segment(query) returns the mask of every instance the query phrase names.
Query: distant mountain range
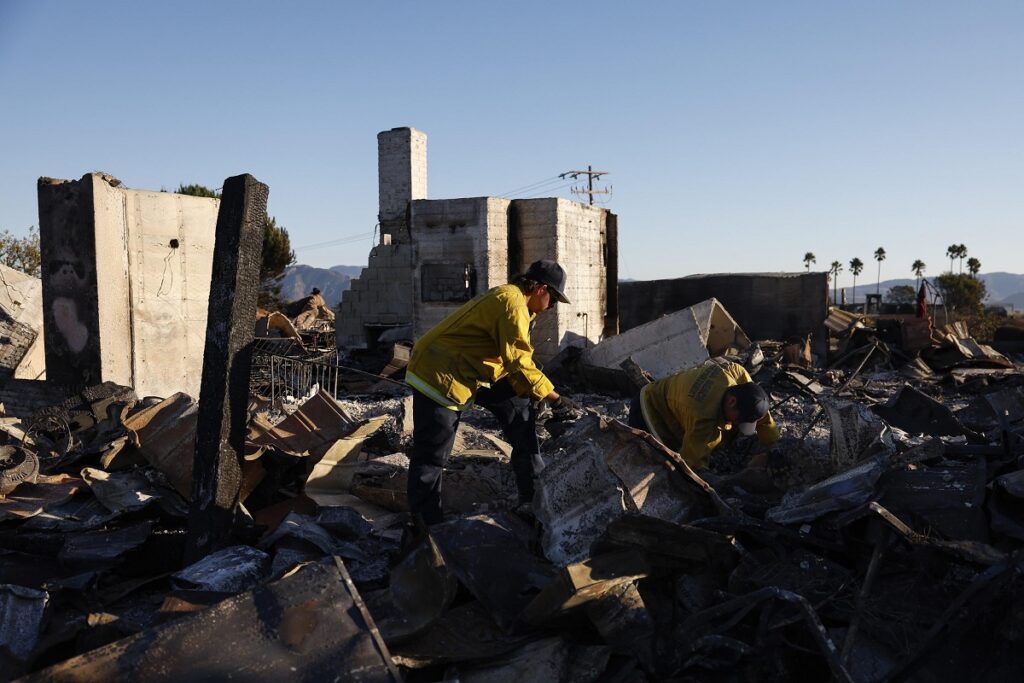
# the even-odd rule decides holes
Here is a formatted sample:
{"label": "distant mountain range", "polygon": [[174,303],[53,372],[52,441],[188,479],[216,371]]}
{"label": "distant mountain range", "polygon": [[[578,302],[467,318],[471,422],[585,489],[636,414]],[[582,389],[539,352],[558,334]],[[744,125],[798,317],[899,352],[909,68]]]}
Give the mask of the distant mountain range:
{"label": "distant mountain range", "polygon": [[359,276],[364,266],[353,266],[339,265],[328,268],[318,268],[301,264],[287,267],[281,282],[281,299],[285,301],[294,301],[307,296],[314,287],[319,288],[327,304],[333,307],[341,300],[342,292],[349,288],[351,280]]}
{"label": "distant mountain range", "polygon": [[[985,302],[990,305],[1012,305],[1016,308],[1024,308],[1024,274],[1018,274],[1003,272],[985,273],[977,275],[985,284],[988,295]],[[879,284],[880,292],[884,295],[889,288],[900,285],[915,285],[917,281],[913,278],[883,280]],[[858,279],[857,294],[857,301],[863,301],[864,293],[874,293],[876,289],[875,281]],[[935,277],[926,273],[925,277],[931,281]],[[846,273],[841,275],[846,278]]]}

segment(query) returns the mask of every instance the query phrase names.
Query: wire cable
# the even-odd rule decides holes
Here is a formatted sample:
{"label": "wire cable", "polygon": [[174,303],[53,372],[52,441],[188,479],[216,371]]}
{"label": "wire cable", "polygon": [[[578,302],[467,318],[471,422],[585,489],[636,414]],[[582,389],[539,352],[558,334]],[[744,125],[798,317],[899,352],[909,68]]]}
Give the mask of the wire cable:
{"label": "wire cable", "polygon": [[516,194],[522,191],[528,190],[538,185],[542,185],[555,180],[560,180],[559,176],[553,176],[553,177],[538,181],[495,195],[499,197],[504,197],[512,194]]}
{"label": "wire cable", "polygon": [[361,241],[368,238],[372,238],[375,234],[375,230],[370,232],[356,234],[321,242],[293,248],[296,251],[302,251],[310,249],[344,244]]}

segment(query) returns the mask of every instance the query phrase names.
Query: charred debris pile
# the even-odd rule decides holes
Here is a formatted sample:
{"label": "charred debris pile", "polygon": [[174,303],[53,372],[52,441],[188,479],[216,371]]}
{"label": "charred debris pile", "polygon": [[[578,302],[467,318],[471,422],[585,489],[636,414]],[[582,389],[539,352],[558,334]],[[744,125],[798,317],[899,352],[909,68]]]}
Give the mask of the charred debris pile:
{"label": "charred debris pile", "polygon": [[[445,479],[446,523],[428,528],[410,526],[405,504],[406,450],[411,432],[408,391],[393,383],[341,380],[299,396],[251,397],[237,505],[229,542],[198,558],[189,554],[197,401],[185,394],[140,400],[129,388],[104,383],[27,414],[0,419],[0,678],[38,681],[107,680],[604,681],[685,680],[1016,680],[1024,676],[1024,577],[1024,377],[1021,362],[975,342],[961,325],[927,332],[923,340],[835,312],[827,322],[839,345],[816,365],[804,343],[764,342],[728,349],[769,392],[783,435],[761,472],[745,470],[745,454],[716,453],[709,468],[698,472],[650,436],[623,424],[629,397],[646,379],[642,362],[595,370],[582,356],[560,358],[559,381],[587,412],[543,427],[545,465],[531,515],[516,514],[508,448],[481,410],[462,427]],[[402,346],[388,366],[392,380],[401,377]],[[361,368],[380,375],[381,364]]]}

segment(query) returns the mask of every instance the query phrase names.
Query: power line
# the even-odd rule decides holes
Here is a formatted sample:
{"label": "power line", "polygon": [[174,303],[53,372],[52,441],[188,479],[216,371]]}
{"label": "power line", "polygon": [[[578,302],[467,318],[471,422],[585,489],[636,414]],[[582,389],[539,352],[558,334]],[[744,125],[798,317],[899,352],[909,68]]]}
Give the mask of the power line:
{"label": "power line", "polygon": [[517,193],[517,195],[509,195],[505,198],[516,198],[518,194],[520,198],[531,195],[535,196],[541,193],[551,193],[564,188],[569,187],[574,183],[570,182],[562,184],[557,184],[553,186],[545,186],[525,192]]}
{"label": "power line", "polygon": [[336,239],[294,248],[295,251],[301,251],[316,248],[345,244],[360,241],[374,236],[375,232],[367,232],[347,236]]}
{"label": "power line", "polygon": [[515,189],[500,193],[494,196],[503,197],[515,194],[518,194],[523,191],[527,191],[538,185],[543,185],[555,180],[559,179],[558,175],[553,177],[531,183]]}

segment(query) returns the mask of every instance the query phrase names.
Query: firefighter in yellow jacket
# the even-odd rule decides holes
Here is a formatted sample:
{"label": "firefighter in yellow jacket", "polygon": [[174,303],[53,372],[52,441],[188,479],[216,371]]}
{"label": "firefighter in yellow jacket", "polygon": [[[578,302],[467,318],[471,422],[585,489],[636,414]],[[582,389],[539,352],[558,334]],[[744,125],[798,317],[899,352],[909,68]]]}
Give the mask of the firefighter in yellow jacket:
{"label": "firefighter in yellow jacket", "polygon": [[779,440],[779,429],[770,414],[767,394],[739,364],[718,359],[713,359],[698,367],[678,373],[647,385],[631,405],[628,420],[630,426],[650,432],[669,448],[676,451],[693,467],[705,467],[712,450],[724,443],[729,443],[739,436],[756,436],[761,445],[769,445]]}
{"label": "firefighter in yellow jacket", "polygon": [[572,401],[561,396],[533,360],[533,348],[530,341],[530,324],[537,314],[551,307],[555,301],[569,303],[564,294],[567,274],[555,261],[539,260],[511,283],[493,288],[461,306],[415,342],[405,380],[413,389],[413,437],[408,484],[408,501],[411,514],[422,516],[427,525],[442,522],[441,489],[443,467],[450,453],[462,413],[476,404],[493,412],[512,448],[511,462],[521,503],[532,500],[535,478],[541,466],[532,401],[548,400],[556,410],[573,410]]}

